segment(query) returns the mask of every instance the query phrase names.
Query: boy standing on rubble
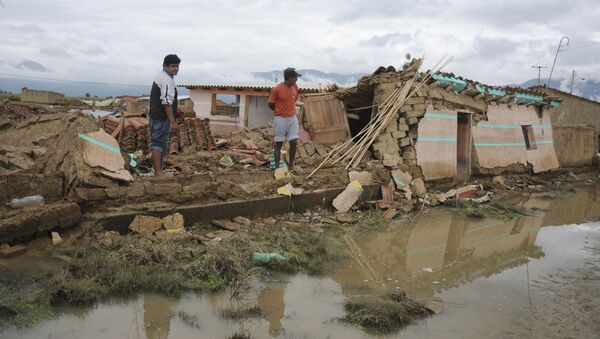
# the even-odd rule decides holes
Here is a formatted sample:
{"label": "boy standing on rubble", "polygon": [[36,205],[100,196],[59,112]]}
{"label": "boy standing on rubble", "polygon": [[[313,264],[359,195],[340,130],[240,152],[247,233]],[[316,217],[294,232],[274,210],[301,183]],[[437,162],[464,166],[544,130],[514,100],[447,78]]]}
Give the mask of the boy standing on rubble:
{"label": "boy standing on rubble", "polygon": [[284,82],[277,84],[271,91],[269,98],[269,106],[274,112],[274,129],[275,135],[274,139],[275,143],[274,150],[275,168],[279,167],[281,151],[284,141],[289,141],[289,158],[288,167],[290,171],[294,171],[294,163],[297,141],[299,133],[299,127],[298,120],[296,116],[296,103],[299,94],[299,90],[296,84],[298,77],[302,76],[295,69],[290,67],[284,70]]}
{"label": "boy standing on rubble", "polygon": [[174,81],[174,77],[178,72],[181,60],[176,54],[170,54],[164,57],[163,65],[163,69],[155,78],[152,87],[150,96],[149,115],[150,120],[152,160],[155,177],[160,178],[165,178],[166,174],[164,171],[165,162],[169,149],[169,136],[171,132],[177,130],[178,126],[175,120],[175,112],[177,112],[177,89]]}

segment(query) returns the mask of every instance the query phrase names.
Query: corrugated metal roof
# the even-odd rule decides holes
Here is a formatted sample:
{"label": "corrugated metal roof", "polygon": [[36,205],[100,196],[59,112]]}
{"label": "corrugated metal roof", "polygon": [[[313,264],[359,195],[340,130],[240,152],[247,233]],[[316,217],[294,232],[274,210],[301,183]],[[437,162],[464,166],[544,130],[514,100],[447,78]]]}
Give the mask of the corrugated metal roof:
{"label": "corrugated metal roof", "polygon": [[[261,91],[268,91],[272,89],[276,84],[272,84],[232,83],[224,84],[226,83],[211,83],[209,84],[186,84],[178,85],[178,87],[184,87],[188,89],[227,89],[240,90],[247,89]],[[317,86],[298,86],[300,91],[306,93],[316,93],[320,92],[320,88]]]}

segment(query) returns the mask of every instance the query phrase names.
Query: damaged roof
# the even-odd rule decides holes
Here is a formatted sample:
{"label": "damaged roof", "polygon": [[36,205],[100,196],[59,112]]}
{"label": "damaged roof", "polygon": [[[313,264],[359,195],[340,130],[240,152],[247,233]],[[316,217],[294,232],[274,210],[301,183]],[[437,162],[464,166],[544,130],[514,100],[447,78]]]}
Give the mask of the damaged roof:
{"label": "damaged roof", "polygon": [[[207,84],[188,84],[178,85],[178,87],[184,87],[188,89],[205,89],[210,90],[214,89],[231,90],[243,90],[266,91],[270,91],[276,84],[272,84],[232,83],[209,83]],[[298,85],[300,92],[305,93],[318,93],[322,90],[317,86],[303,85]]]}

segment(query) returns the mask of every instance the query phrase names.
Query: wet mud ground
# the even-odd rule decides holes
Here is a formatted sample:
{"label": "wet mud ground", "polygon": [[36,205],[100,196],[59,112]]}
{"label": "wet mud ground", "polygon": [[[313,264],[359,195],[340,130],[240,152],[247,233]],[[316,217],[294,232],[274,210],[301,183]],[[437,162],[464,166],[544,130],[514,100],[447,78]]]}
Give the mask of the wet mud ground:
{"label": "wet mud ground", "polygon": [[[437,338],[525,337],[542,338],[594,338],[600,333],[600,283],[600,185],[582,186],[560,195],[544,193],[510,193],[497,197],[498,201],[521,212],[516,218],[472,218],[462,209],[442,207],[425,210],[413,217],[399,220],[378,228],[344,234],[339,240],[347,249],[348,259],[329,273],[318,276],[276,273],[254,283],[246,293],[232,301],[230,293],[187,293],[177,298],[151,293],[140,294],[129,298],[114,298],[85,307],[60,307],[55,318],[24,327],[7,326],[0,330],[1,338],[227,338],[239,333],[254,338],[366,338],[370,337]],[[437,313],[386,335],[377,334],[341,320],[345,315],[344,304],[351,298],[385,293],[398,290],[428,303]],[[33,271],[49,264],[34,252],[18,258],[24,267]],[[260,311],[236,317],[225,317],[222,312],[232,307],[231,303]],[[15,264],[2,261],[1,268],[14,268]]]}

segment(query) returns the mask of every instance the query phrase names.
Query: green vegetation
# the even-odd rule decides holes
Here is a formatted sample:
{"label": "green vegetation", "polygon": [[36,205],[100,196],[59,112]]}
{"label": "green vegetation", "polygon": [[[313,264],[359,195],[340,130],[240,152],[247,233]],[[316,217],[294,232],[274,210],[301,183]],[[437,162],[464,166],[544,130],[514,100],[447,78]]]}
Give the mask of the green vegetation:
{"label": "green vegetation", "polygon": [[354,298],[348,301],[345,305],[346,314],[343,321],[359,328],[364,329],[378,333],[389,333],[409,324],[414,320],[426,317],[432,313],[422,303],[408,298],[404,292],[394,292],[383,296],[369,296]]}

